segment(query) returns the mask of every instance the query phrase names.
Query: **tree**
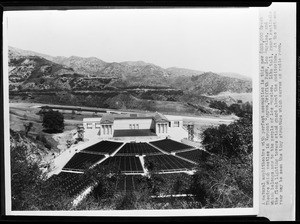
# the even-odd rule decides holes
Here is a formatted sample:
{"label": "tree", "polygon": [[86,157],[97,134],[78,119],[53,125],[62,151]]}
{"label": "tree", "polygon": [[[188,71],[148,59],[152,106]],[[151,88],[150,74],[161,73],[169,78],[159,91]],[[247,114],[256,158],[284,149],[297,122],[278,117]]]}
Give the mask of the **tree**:
{"label": "tree", "polygon": [[111,197],[115,194],[116,190],[116,182],[119,181],[119,180],[121,176],[121,172],[117,166],[111,165],[102,166],[98,165],[94,167],[91,169],[89,169],[90,165],[88,164],[87,164],[84,176],[87,180],[91,180],[92,182],[97,183],[94,190],[94,196],[97,198],[107,198]]}
{"label": "tree", "polygon": [[47,111],[49,112],[45,112],[43,118],[43,126],[46,130],[48,132],[53,133],[62,132],[64,129],[64,118],[63,114],[58,111]]}
{"label": "tree", "polygon": [[85,133],[84,128],[82,125],[78,125],[77,128],[77,137],[78,135],[77,140],[80,141],[84,141],[84,131]]}
{"label": "tree", "polygon": [[248,116],[252,114],[252,105],[248,102],[241,104],[232,104],[232,105],[228,107],[228,110],[233,113],[240,117]]}
{"label": "tree", "polygon": [[29,124],[24,124],[25,130],[25,135],[26,137],[33,126],[33,123],[31,122],[27,123]]}
{"label": "tree", "polygon": [[253,204],[253,178],[252,155],[253,148],[252,141],[252,115],[245,113],[243,117],[229,125],[221,125],[218,127],[206,129],[203,133],[203,146],[210,153],[206,159],[199,164],[197,172],[194,175],[193,183],[191,187],[191,191],[195,195],[197,200],[201,202],[203,207],[210,208],[245,207],[251,207]]}
{"label": "tree", "polygon": [[209,105],[209,107],[217,109],[224,113],[225,112],[227,112],[228,108],[226,103],[222,101],[211,101]]}
{"label": "tree", "polygon": [[72,114],[71,118],[74,119],[75,118],[75,114],[76,114],[74,110],[72,110]]}
{"label": "tree", "polygon": [[202,144],[209,153],[217,154],[231,158],[232,157],[240,158],[242,160],[244,155],[252,153],[252,115],[245,115],[245,117],[241,118],[229,125],[225,125],[223,124],[217,127],[207,128],[202,134]]}
{"label": "tree", "polygon": [[24,120],[28,120],[28,118],[27,114],[24,114],[23,117]]}
{"label": "tree", "polygon": [[202,207],[209,208],[223,208],[246,207],[251,207],[253,204],[253,179],[252,156],[248,156],[250,157],[242,163],[229,158],[223,157],[220,155],[210,155],[205,162],[199,164],[198,171],[192,176],[194,177],[191,189],[192,193],[196,196],[196,198],[202,205]]}
{"label": "tree", "polygon": [[72,208],[71,201],[74,200],[66,195],[66,194],[58,183],[56,179],[50,178],[47,181],[45,174],[40,170],[39,165],[40,161],[31,160],[30,153],[36,147],[31,140],[27,138],[21,133],[11,131],[11,143],[16,142],[19,144],[11,144],[11,188],[12,210],[66,210]]}

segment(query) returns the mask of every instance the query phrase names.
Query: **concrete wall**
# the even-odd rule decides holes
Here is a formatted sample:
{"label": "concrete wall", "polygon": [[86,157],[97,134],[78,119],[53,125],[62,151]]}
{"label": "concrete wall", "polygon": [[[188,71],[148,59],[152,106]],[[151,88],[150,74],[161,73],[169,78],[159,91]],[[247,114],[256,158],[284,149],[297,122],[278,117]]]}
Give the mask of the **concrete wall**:
{"label": "concrete wall", "polygon": [[170,121],[172,129],[173,127],[177,128],[175,126],[175,122],[179,122],[179,127],[182,127],[183,125],[183,121],[181,120],[172,120]]}
{"label": "concrete wall", "polygon": [[[133,130],[133,124],[135,125],[135,129],[146,129],[151,129],[152,123],[152,118],[148,119],[119,119],[121,120],[115,119],[114,122],[114,130],[119,130],[130,129],[130,125],[129,127],[130,123]],[[137,124],[138,124],[138,128],[137,128]]]}
{"label": "concrete wall", "polygon": [[129,142],[135,141],[138,142],[147,142],[155,140],[163,139],[166,137],[164,136],[139,136],[135,137],[129,136],[131,137],[114,137],[113,140]]}
{"label": "concrete wall", "polygon": [[168,135],[169,127],[169,122],[164,122],[166,123],[156,123],[155,132],[158,136],[166,136]]}
{"label": "concrete wall", "polygon": [[99,129],[86,129],[85,127],[84,132],[85,130],[84,134],[84,138],[91,139],[93,139],[99,137],[98,132],[99,134]]}
{"label": "concrete wall", "polygon": [[113,125],[101,125],[100,132],[100,134],[101,136],[112,137],[113,135],[114,130]]}
{"label": "concrete wall", "polygon": [[[158,136],[159,137],[165,137],[169,135],[173,138],[181,140],[183,138],[187,138],[188,134],[183,128],[183,121],[178,119],[178,120],[174,119],[169,122],[165,122],[155,123],[152,118],[146,119],[129,119],[131,118],[125,119],[115,119],[110,134],[104,134],[103,124],[100,124],[101,128],[96,127],[96,122],[99,125],[101,118],[89,118],[84,120],[83,124],[85,131],[85,136],[107,138],[112,138],[114,130],[121,130],[130,129],[130,123],[133,130],[133,124],[135,125],[135,129],[153,129]],[[165,124],[164,129],[164,133],[161,126],[159,133],[159,128],[158,124]],[[179,127],[175,127],[174,122],[179,122]],[[87,128],[87,124],[90,124],[91,129]],[[138,123],[138,128],[137,126]]]}
{"label": "concrete wall", "polygon": [[87,124],[91,124],[93,130],[94,128],[95,130],[95,123],[100,123],[101,118],[89,118],[87,119],[83,119],[83,126],[86,130],[87,128]]}

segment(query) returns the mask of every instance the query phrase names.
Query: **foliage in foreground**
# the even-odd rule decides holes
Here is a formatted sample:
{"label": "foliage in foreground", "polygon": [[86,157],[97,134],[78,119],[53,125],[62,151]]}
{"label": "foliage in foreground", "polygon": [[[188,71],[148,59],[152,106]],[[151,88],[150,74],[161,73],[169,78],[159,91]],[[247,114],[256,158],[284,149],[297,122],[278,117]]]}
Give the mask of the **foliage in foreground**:
{"label": "foliage in foreground", "polygon": [[196,200],[200,202],[206,208],[224,208],[247,207],[252,207],[253,203],[252,169],[252,159],[250,159],[245,163],[236,162],[218,155],[212,155],[208,157],[207,161],[200,166],[198,171],[194,174],[194,178],[192,186],[192,191],[195,196],[196,194]]}
{"label": "foliage in foreground", "polygon": [[208,208],[252,207],[253,203],[253,176],[252,153],[252,121],[251,116],[246,116],[241,118],[237,121],[229,125],[221,125],[216,128],[208,128],[203,133],[203,145],[210,154],[207,158],[205,162],[199,164],[198,170],[194,176],[194,182],[192,185],[192,191],[203,205]]}
{"label": "foliage in foreground", "polygon": [[202,143],[205,148],[208,152],[232,159],[236,159],[237,158],[243,161],[244,157],[246,157],[252,153],[252,117],[249,115],[241,118],[233,123],[229,125],[225,125],[223,124],[217,127],[208,128],[203,132],[202,139]]}
{"label": "foliage in foreground", "polygon": [[67,197],[65,193],[61,187],[56,184],[58,182],[49,181],[45,181],[45,176],[42,172],[39,166],[39,161],[32,160],[31,155],[33,147],[37,147],[33,144],[26,144],[22,141],[17,143],[18,144],[11,145],[11,178],[12,210],[56,210],[69,209],[70,205],[71,199]]}

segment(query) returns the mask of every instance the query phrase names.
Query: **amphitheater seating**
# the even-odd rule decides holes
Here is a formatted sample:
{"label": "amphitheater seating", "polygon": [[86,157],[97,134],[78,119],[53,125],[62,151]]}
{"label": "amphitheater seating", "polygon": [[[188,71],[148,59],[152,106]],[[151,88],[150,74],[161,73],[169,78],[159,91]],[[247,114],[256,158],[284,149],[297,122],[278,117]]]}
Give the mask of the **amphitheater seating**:
{"label": "amphitheater seating", "polygon": [[102,141],[98,143],[86,148],[80,152],[90,153],[102,154],[111,154],[119,148],[123,143],[119,142],[106,141]]}
{"label": "amphitheater seating", "polygon": [[127,143],[115,154],[118,156],[125,156],[144,155],[154,155],[163,154],[163,153],[152,146],[146,143]]}
{"label": "amphitheater seating", "polygon": [[160,172],[182,171],[187,171],[191,169],[195,166],[194,164],[179,158],[172,155],[154,155],[152,156],[147,156],[145,157],[145,161],[146,163],[150,162],[154,162],[155,165],[157,170]]}
{"label": "amphitheater seating", "polygon": [[102,155],[93,155],[95,154],[80,153],[80,152],[75,154],[63,168],[63,170],[83,170],[88,168],[95,164],[106,156]]}
{"label": "amphitheater seating", "polygon": [[87,180],[85,179],[83,174],[66,172],[62,172],[57,175],[55,175],[52,177],[50,178],[54,178],[57,182],[58,181],[63,190],[65,190],[69,196],[74,197],[78,195],[88,188],[88,187],[92,185],[94,183],[90,180]]}
{"label": "amphitheater seating", "polygon": [[203,154],[208,154],[203,150],[196,149],[194,150],[188,151],[176,153],[177,156],[187,159],[194,162],[198,163],[202,161],[204,156],[206,156]]}
{"label": "amphitheater seating", "polygon": [[193,148],[193,147],[190,146],[170,139],[164,139],[162,140],[150,142],[149,143],[163,150],[164,151],[169,153]]}
{"label": "amphitheater seating", "polygon": [[115,157],[110,157],[105,160],[101,163],[101,165],[106,166],[114,166],[122,172],[127,173],[142,173],[143,171],[142,165],[138,157],[132,156],[113,156]]}

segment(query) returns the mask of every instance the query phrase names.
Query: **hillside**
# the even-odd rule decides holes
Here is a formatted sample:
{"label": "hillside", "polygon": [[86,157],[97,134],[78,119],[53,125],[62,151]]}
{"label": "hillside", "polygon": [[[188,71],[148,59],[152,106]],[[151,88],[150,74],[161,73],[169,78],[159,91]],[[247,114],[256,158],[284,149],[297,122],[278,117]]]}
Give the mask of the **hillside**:
{"label": "hillside", "polygon": [[218,73],[219,75],[231,78],[236,78],[238,79],[251,81],[251,78],[250,77],[241,75],[241,74],[229,72],[221,72],[223,73]]}
{"label": "hillside", "polygon": [[70,75],[75,75],[73,69],[47,60],[41,57],[37,56],[19,56],[15,58],[10,58],[9,63],[10,70],[9,75],[10,86],[10,90],[20,90],[24,89],[39,90],[44,90],[57,88],[61,88],[61,84],[64,83],[63,76]]}
{"label": "hillside", "polygon": [[187,77],[200,75],[204,73],[203,71],[191,70],[192,69],[179,68],[175,67],[171,67],[166,69],[171,72],[173,75],[178,76],[183,76]]}
{"label": "hillside", "polygon": [[[115,96],[122,94],[120,105],[126,105],[126,108],[145,107],[135,103],[126,103],[126,97],[135,101],[144,100],[167,101],[182,103],[191,103],[200,106],[207,106],[212,98],[210,97],[224,92],[231,93],[252,93],[252,81],[241,78],[233,78],[221,75],[211,72],[205,72],[173,67],[165,69],[153,64],[141,61],[137,61],[133,62],[127,61],[119,63],[115,62],[109,63],[97,58],[93,57],[86,58],[74,56],[68,57],[55,57],[30,51],[9,47],[9,76],[11,97],[31,92],[31,96],[39,101],[49,100],[64,103],[79,104],[84,100],[86,95],[92,96],[88,106],[97,106],[95,102],[101,102],[101,106],[111,106]],[[147,109],[152,110],[158,109],[148,105]]]}
{"label": "hillside", "polygon": [[21,147],[23,151],[24,149],[25,151],[26,159],[27,159],[29,163],[37,163],[39,164],[39,168],[43,169],[47,164],[49,164],[52,152],[44,146],[44,143],[38,140],[37,140],[30,136],[24,136],[26,135],[22,132],[16,132],[12,130],[10,130],[10,147],[11,151],[20,149]]}
{"label": "hillside", "polygon": [[[187,76],[185,77],[197,76],[205,73],[204,71],[200,71],[183,68],[173,67],[168,68],[166,69],[171,72],[173,75],[178,76]],[[242,80],[251,81],[251,78],[237,73],[229,72],[223,72],[219,73],[214,73],[222,76],[232,78],[240,79]]]}
{"label": "hillside", "polygon": [[99,59],[94,57],[85,58],[74,56],[70,56],[72,57],[54,57],[52,60],[57,63],[61,64],[65,66],[73,68],[76,73],[79,73],[88,76],[96,76],[109,64]]}
{"label": "hillside", "polygon": [[189,92],[193,92],[195,94],[200,94],[215,95],[224,92],[234,92],[238,93],[247,92],[252,92],[252,82],[234,78],[224,77],[214,73],[210,72],[206,72],[199,75],[189,77],[181,76],[177,77],[171,81],[171,86],[175,87],[177,86],[181,89]]}

